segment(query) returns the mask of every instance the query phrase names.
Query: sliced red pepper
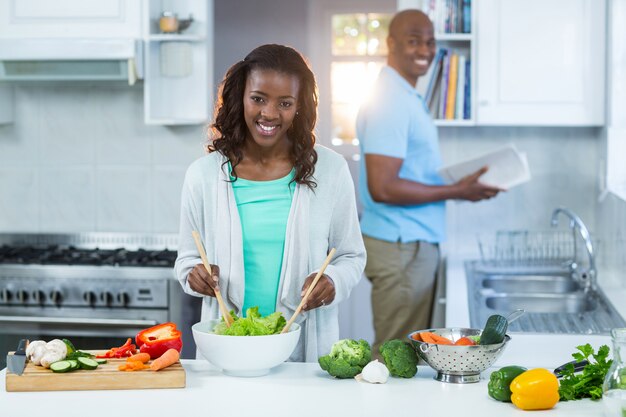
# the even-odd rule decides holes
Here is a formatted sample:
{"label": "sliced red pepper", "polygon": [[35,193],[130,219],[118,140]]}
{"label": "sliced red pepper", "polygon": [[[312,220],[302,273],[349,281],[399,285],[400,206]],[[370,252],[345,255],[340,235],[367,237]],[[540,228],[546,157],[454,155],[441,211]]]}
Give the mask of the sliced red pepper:
{"label": "sliced red pepper", "polygon": [[132,356],[136,351],[136,346],[130,342],[133,340],[129,337],[126,342],[122,346],[118,347],[114,347],[110,349],[106,352],[104,354],[96,355],[96,358],[119,358],[128,356]]}
{"label": "sliced red pepper", "polygon": [[144,330],[138,333],[135,339],[139,348],[140,352],[149,354],[152,360],[159,357],[170,348],[175,349],[180,352],[182,348],[182,332],[176,328],[176,324],[171,322],[167,322]]}

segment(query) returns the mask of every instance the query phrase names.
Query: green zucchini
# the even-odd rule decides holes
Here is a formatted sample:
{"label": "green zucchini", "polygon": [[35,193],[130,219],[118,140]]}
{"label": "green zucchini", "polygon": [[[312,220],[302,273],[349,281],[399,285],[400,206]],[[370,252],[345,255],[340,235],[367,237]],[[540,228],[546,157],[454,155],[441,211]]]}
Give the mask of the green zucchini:
{"label": "green zucchini", "polygon": [[102,358],[95,358],[97,359],[93,359],[99,364],[106,364],[107,362],[107,360]]}
{"label": "green zucchini", "polygon": [[482,332],[480,336],[480,345],[498,344],[503,342],[505,338],[506,332],[508,327],[508,323],[507,319],[503,316],[499,315],[491,315],[488,319]]}

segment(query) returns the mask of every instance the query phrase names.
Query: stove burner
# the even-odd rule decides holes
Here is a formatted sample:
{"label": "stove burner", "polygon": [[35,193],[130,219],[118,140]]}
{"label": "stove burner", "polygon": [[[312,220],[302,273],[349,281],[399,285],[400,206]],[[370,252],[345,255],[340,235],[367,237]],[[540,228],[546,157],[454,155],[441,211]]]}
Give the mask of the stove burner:
{"label": "stove burner", "polygon": [[16,247],[3,244],[0,248],[0,263],[21,264],[66,265],[124,266],[151,267],[173,267],[178,252],[166,249],[151,251],[140,249],[135,251],[131,251],[121,248],[109,250],[101,249],[80,249],[73,246],[66,246],[52,245],[44,247],[24,246]]}

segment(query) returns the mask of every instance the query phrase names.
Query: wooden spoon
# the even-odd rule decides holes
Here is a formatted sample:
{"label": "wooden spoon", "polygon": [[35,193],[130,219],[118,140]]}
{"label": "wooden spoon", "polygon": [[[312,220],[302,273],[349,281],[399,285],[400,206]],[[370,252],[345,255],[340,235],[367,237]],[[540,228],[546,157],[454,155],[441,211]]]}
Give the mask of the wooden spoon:
{"label": "wooden spoon", "polygon": [[310,294],[323,274],[326,268],[332,259],[337,249],[332,248],[320,269],[316,275],[313,281],[307,290],[299,305],[291,318],[287,323],[281,332],[282,333],[287,333],[290,327],[293,323],[298,315],[301,311],[303,306],[306,302]]}
{"label": "wooden spoon", "polygon": [[[201,238],[198,232],[194,230],[192,233],[196,246],[202,260],[203,264],[208,272],[210,277],[212,273],[211,267],[207,259],[203,244],[202,243]],[[228,311],[222,297],[221,293],[218,289],[214,289],[215,295],[218,302],[219,308],[227,326],[230,327],[234,320]]]}

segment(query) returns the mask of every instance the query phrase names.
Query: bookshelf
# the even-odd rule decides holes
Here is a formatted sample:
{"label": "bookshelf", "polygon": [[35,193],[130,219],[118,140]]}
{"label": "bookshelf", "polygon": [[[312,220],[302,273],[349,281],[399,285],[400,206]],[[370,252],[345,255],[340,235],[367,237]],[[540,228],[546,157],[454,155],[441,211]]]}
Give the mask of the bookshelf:
{"label": "bookshelf", "polygon": [[398,10],[409,9],[420,9],[429,16],[435,27],[435,37],[437,41],[437,53],[427,74],[418,80],[417,88],[426,101],[437,126],[475,126],[475,72],[476,54],[474,29],[475,13],[472,1],[468,0],[398,0]]}

